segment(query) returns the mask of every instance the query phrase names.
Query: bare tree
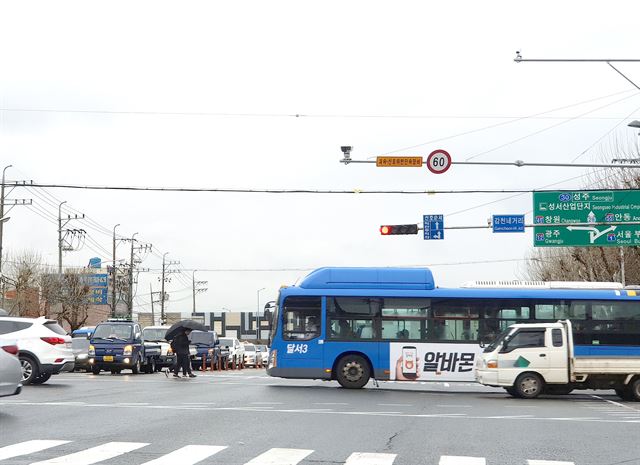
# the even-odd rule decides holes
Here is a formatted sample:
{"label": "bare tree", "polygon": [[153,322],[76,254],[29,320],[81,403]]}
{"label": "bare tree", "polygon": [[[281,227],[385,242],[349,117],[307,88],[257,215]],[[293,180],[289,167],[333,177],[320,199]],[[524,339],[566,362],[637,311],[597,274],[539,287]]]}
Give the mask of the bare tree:
{"label": "bare tree", "polygon": [[[569,248],[538,248],[532,252],[527,262],[525,275],[529,279],[550,281],[554,280],[565,281],[621,281],[621,250],[617,247],[571,247]],[[594,189],[640,189],[640,166],[639,169],[619,169],[615,168],[593,171],[589,176],[585,190]],[[610,139],[600,147],[599,162],[608,164],[614,159],[639,159],[638,141],[618,136]],[[640,284],[640,249],[636,247],[624,247],[625,283]]]}
{"label": "bare tree", "polygon": [[10,286],[15,292],[15,298],[11,303],[9,310],[10,315],[25,316],[39,312],[38,293],[38,281],[39,271],[41,264],[41,257],[39,253],[32,251],[26,250],[19,253],[12,255],[8,262],[7,271],[7,280]]}
{"label": "bare tree", "polygon": [[61,281],[61,277],[52,269],[42,269],[38,277],[38,283],[40,295],[40,316],[44,316],[48,318],[52,318],[52,313],[53,307],[61,302],[62,296],[61,290],[62,286]]}
{"label": "bare tree", "polygon": [[61,292],[60,301],[62,308],[57,317],[60,320],[66,321],[69,325],[72,331],[83,326],[87,320],[89,315],[88,311],[90,304],[90,299],[91,291],[86,278],[87,272],[67,269],[62,275],[60,284]]}

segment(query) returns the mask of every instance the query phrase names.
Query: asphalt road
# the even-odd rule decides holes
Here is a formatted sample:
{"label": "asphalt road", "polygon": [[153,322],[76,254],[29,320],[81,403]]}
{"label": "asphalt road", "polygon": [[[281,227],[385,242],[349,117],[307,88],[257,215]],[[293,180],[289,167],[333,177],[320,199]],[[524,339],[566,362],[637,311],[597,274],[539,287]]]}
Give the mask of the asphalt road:
{"label": "asphalt road", "polygon": [[586,465],[640,464],[640,403],[622,402],[609,391],[589,391],[532,400],[512,399],[502,391],[473,384],[421,383],[383,383],[360,390],[344,390],[333,382],[286,380],[267,377],[263,370],[246,370],[233,372],[209,373],[194,379],[168,379],[161,373],[149,375],[92,375],[80,373],[57,375],[43,386],[27,386],[19,396],[0,399],[0,464],[61,463],[76,465],[95,463],[115,465],[164,464],[329,464],[518,465],[567,464]]}

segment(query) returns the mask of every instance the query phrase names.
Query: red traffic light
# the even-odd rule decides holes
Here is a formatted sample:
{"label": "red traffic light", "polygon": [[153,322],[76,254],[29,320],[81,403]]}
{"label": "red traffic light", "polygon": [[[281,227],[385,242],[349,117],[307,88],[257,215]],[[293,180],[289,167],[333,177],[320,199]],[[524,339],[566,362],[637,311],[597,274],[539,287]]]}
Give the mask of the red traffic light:
{"label": "red traffic light", "polygon": [[381,225],[380,230],[381,235],[403,235],[418,234],[418,228],[417,224],[407,224],[403,225]]}

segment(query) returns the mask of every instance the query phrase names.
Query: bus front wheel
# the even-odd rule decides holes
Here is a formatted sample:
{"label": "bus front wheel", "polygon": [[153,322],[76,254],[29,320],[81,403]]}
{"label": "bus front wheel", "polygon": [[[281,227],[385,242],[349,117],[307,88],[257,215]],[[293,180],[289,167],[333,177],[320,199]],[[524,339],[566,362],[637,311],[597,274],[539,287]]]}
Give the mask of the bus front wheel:
{"label": "bus front wheel", "polygon": [[340,385],[345,388],[354,389],[362,388],[368,382],[371,375],[371,371],[368,363],[363,357],[356,355],[347,355],[340,359],[337,365],[336,374],[336,378]]}

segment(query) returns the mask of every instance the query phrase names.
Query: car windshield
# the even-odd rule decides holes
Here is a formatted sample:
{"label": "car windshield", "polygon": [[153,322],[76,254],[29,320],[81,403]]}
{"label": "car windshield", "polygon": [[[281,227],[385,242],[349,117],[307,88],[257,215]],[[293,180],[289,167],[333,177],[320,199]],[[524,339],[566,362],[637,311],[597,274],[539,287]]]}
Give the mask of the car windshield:
{"label": "car windshield", "polygon": [[258,345],[257,344],[256,349],[261,352],[265,352],[267,351],[266,346],[262,345]]}
{"label": "car windshield", "polygon": [[164,341],[166,332],[168,328],[145,328],[142,332],[145,340],[150,341]]}
{"label": "car windshield", "polygon": [[117,325],[111,324],[102,324],[98,325],[93,335],[94,339],[98,338],[105,339],[115,339],[128,340],[132,338],[132,329],[133,329],[131,325],[125,325],[121,324]]}
{"label": "car windshield", "polygon": [[191,343],[198,345],[214,345],[214,336],[212,333],[200,331],[192,331],[189,336]]}
{"label": "car windshield", "polygon": [[256,350],[255,346],[248,344],[244,346],[245,350],[250,352],[252,351],[256,351]]}
{"label": "car windshield", "polygon": [[484,349],[484,353],[489,353],[494,351],[502,342],[505,338],[512,330],[512,328],[508,328],[499,334],[495,340],[485,347],[487,348]]}
{"label": "car windshield", "polygon": [[219,339],[221,347],[222,346],[226,346],[233,347],[233,340],[229,338],[221,338]]}

